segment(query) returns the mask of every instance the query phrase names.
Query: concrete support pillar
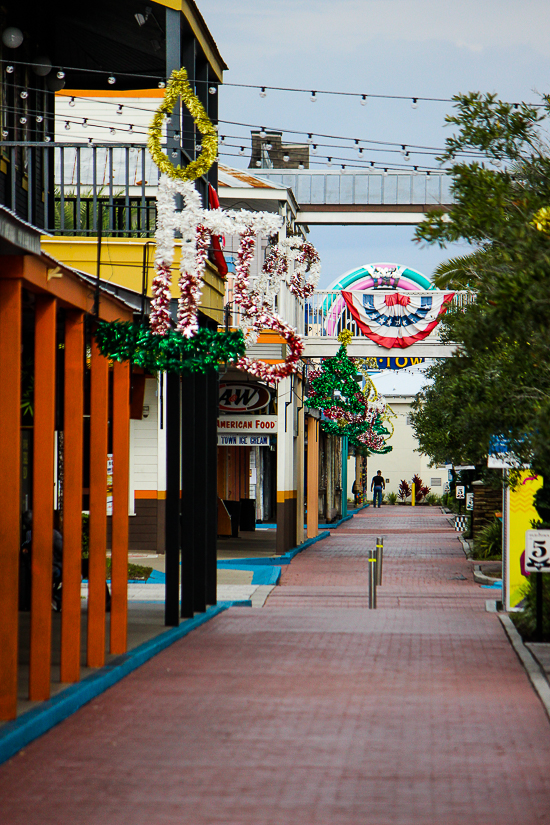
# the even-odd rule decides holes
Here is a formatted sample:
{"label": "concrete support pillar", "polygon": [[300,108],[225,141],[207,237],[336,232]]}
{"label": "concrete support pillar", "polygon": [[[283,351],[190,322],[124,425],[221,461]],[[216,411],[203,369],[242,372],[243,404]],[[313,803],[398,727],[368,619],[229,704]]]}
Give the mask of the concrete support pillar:
{"label": "concrete support pillar", "polygon": [[319,479],[319,420],[310,414],[307,419],[308,446],[307,447],[307,538],[315,538],[318,534],[318,521]]}
{"label": "concrete support pillar", "polygon": [[[305,416],[303,403],[301,400],[297,407],[297,433],[294,444],[296,459],[296,486],[297,494],[296,499],[297,503],[296,508],[296,545],[301,544],[304,540],[305,536],[304,523],[304,486],[305,464]],[[295,376],[296,390],[296,395],[299,399],[303,399],[302,381],[300,376]]]}
{"label": "concrete support pillar", "polygon": [[277,394],[278,428],[277,437],[277,524],[276,547],[277,554],[283,554],[296,545],[297,491],[294,436],[295,402],[291,378],[284,378],[278,383]]}

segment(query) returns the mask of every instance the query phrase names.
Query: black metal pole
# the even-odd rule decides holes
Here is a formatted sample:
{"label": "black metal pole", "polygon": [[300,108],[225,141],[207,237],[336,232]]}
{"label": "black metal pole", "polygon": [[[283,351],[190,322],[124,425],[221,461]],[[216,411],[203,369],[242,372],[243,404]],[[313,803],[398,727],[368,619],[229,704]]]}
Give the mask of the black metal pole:
{"label": "black metal pole", "polygon": [[182,552],[181,567],[181,616],[185,618],[192,618],[194,614],[194,550],[195,538],[194,534],[195,490],[195,375],[183,376],[182,383],[182,428],[181,451],[182,480],[181,521]]}
{"label": "black metal pole", "polygon": [[193,444],[195,454],[194,469],[195,505],[193,513],[194,559],[194,606],[195,612],[204,612],[206,608],[206,568],[207,524],[208,514],[206,453],[207,435],[207,394],[206,390],[207,382],[206,376],[200,374],[195,377],[195,426]]}
{"label": "black metal pole", "polygon": [[538,572],[535,574],[536,578],[536,622],[535,641],[542,642],[543,638],[543,573]]}
{"label": "black metal pole", "polygon": [[207,373],[207,408],[206,413],[207,421],[206,460],[207,473],[206,482],[206,492],[207,502],[206,513],[207,517],[206,554],[206,603],[214,606],[217,602],[217,422],[219,393],[218,376],[217,372]]}
{"label": "black metal pole", "polygon": [[180,554],[180,390],[180,373],[167,373],[166,388],[166,489],[165,540],[165,626],[175,626],[179,625],[179,576]]}
{"label": "black metal pole", "polygon": [[102,201],[98,200],[98,215],[97,238],[97,250],[96,273],[96,281],[93,312],[97,317],[99,316],[100,298],[100,283],[101,261],[102,233]]}

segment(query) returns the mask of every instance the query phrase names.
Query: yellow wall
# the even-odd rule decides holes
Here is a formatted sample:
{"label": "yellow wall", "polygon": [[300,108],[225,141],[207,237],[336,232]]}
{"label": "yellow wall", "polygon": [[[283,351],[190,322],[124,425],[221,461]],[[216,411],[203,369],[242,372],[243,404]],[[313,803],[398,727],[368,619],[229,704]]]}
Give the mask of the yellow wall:
{"label": "yellow wall", "polygon": [[[154,264],[155,244],[150,239],[130,238],[103,238],[101,258],[101,278],[140,293],[142,289],[143,247],[149,239],[148,295],[151,296],[151,285],[154,275]],[[97,271],[97,238],[42,236],[41,243],[43,250],[59,261],[74,268],[95,276]],[[223,323],[223,311],[225,283],[214,267],[207,262],[201,301],[201,312],[219,323]],[[176,238],[171,292],[173,297],[177,298],[179,293],[178,284],[179,255],[181,244]]]}

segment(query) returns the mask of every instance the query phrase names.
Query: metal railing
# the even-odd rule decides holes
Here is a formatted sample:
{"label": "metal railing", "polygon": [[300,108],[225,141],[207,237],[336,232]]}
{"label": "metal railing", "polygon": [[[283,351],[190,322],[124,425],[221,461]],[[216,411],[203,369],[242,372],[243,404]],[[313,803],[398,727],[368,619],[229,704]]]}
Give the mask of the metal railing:
{"label": "metal railing", "polygon": [[[330,291],[316,290],[307,300],[305,304],[305,335],[309,337],[337,337],[342,330],[350,330],[354,336],[360,337],[364,335],[357,325],[356,321],[348,308],[340,290]],[[475,293],[467,291],[456,291],[454,295],[450,306],[460,309],[464,308],[475,300]],[[416,294],[429,295],[431,292],[434,296],[440,293],[436,290],[430,291],[407,291],[407,295],[412,297]],[[375,290],[375,292],[383,292],[383,290]]]}
{"label": "metal railing", "polygon": [[155,195],[160,173],[144,144],[114,144],[26,143],[0,142],[0,159],[4,163],[3,202],[16,213],[53,234],[96,235],[100,218],[103,235],[134,237],[150,236],[154,233],[156,217]]}
{"label": "metal railing", "polygon": [[346,170],[288,170],[259,169],[251,172],[257,177],[292,188],[300,206],[311,205],[352,205],[451,205],[454,201],[451,192],[452,177],[444,172],[417,172],[413,171],[393,172]]}

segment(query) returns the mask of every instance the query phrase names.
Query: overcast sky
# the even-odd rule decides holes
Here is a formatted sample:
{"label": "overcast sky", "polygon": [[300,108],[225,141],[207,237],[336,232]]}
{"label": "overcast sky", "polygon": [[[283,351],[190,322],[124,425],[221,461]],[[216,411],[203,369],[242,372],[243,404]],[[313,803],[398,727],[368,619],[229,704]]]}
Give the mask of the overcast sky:
{"label": "overcast sky", "polygon": [[[476,90],[495,92],[504,99],[536,101],[539,93],[550,92],[550,0],[337,0],[236,0],[198,0],[198,5],[230,70],[225,75],[226,83],[246,83],[375,94],[449,98],[456,93]],[[220,89],[220,119],[274,128],[341,135],[354,138],[441,147],[449,130],[443,126],[445,114],[451,110],[451,104],[422,102],[413,111],[410,101],[372,100],[365,107],[355,98],[322,96],[312,105],[307,94],[268,92],[266,99],[260,98],[257,90],[226,87]],[[310,236],[322,256],[323,272],[321,284],[326,285],[338,275],[364,263],[383,261],[409,265],[429,276],[438,262],[466,250],[455,247],[445,251],[419,247],[411,241],[413,230],[406,227],[313,227]],[[249,137],[249,127],[219,126],[230,135]],[[248,165],[246,158],[221,156],[222,162],[236,166]],[[436,165],[433,157],[414,155],[411,164]],[[368,159],[392,161],[403,159],[397,155],[369,154]],[[288,134],[283,139],[302,140],[300,136]]]}

